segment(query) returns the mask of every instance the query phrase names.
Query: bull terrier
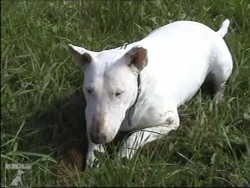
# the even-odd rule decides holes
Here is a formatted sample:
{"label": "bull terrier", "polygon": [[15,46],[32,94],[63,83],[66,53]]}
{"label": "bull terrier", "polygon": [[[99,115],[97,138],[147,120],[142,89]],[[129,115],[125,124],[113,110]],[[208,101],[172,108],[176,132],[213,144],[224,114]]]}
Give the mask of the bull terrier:
{"label": "bull terrier", "polygon": [[118,157],[125,157],[129,159],[134,155],[137,149],[154,140],[159,139],[168,134],[171,130],[175,130],[179,127],[180,123],[178,112],[178,107],[191,99],[201,87],[203,83],[210,82],[213,84],[214,96],[216,103],[222,98],[225,84],[232,72],[233,64],[230,52],[223,38],[227,33],[230,22],[226,19],[219,30],[215,31],[200,23],[192,21],[178,21],[168,24],[157,29],[141,40],[117,48],[96,52],[80,47],[69,44],[69,48],[76,63],[83,69],[84,75],[83,91],[87,102],[85,111],[88,140],[87,165],[92,166],[95,159],[94,150],[103,151],[102,145],[113,140],[119,131],[134,131],[123,143],[121,148],[118,152]]}

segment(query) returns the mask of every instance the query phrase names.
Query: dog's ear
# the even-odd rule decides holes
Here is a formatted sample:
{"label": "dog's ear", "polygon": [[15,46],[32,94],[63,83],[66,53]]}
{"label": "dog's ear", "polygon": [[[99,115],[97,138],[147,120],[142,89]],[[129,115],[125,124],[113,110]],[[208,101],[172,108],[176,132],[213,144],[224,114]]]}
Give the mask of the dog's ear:
{"label": "dog's ear", "polygon": [[131,49],[124,55],[126,60],[127,65],[131,67],[132,68],[136,68],[137,71],[141,71],[147,64],[148,63],[147,50],[144,48],[140,46],[136,46]]}
{"label": "dog's ear", "polygon": [[69,44],[69,49],[72,54],[73,57],[77,65],[79,65],[83,70],[93,59],[94,52],[87,50],[81,47],[75,46],[71,44]]}

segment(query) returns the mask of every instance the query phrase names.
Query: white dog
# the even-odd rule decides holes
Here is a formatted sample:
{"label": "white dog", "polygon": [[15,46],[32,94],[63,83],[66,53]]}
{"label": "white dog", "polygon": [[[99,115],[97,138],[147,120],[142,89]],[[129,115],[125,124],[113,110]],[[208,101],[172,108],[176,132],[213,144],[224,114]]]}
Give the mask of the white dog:
{"label": "white dog", "polygon": [[23,173],[25,172],[20,169],[18,169],[16,177],[13,179],[10,185],[11,186],[17,187],[20,183],[21,186],[23,186],[22,181],[22,177],[21,179],[22,174],[25,174]]}
{"label": "white dog", "polygon": [[77,64],[84,69],[84,79],[83,90],[86,98],[87,104],[85,112],[89,145],[88,143],[87,164],[92,165],[95,158],[93,151],[95,149],[102,150],[101,144],[107,143],[113,140],[119,130],[130,131],[136,131],[124,142],[119,154],[120,157],[125,157],[130,158],[134,155],[136,150],[147,143],[161,138],[166,135],[172,130],[176,130],[179,126],[180,122],[177,109],[181,105],[193,97],[204,82],[212,82],[216,101],[222,97],[224,86],[232,71],[233,65],[231,55],[228,48],[223,39],[228,30],[229,20],[225,20],[220,29],[216,32],[203,24],[191,21],[178,21],[164,26],[157,29],[141,40],[118,48],[96,52],[79,47],[70,44],[69,47]]}

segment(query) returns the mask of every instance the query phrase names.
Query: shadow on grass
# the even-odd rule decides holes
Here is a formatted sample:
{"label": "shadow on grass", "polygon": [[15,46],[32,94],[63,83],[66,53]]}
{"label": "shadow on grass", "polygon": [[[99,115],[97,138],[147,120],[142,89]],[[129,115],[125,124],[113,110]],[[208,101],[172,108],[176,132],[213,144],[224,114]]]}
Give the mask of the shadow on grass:
{"label": "shadow on grass", "polygon": [[85,168],[84,160],[85,162],[85,155],[87,148],[86,126],[85,125],[84,109],[86,105],[83,94],[79,88],[74,93],[67,97],[61,100],[56,101],[53,105],[44,108],[33,115],[30,120],[31,124],[38,128],[39,131],[38,136],[38,144],[42,146],[47,146],[52,149],[54,156],[58,159],[62,159],[76,165],[80,170]]}
{"label": "shadow on grass", "polygon": [[[64,161],[72,167],[74,165],[81,171],[85,170],[86,166],[85,162],[87,149],[88,144],[86,131],[85,112],[86,103],[81,87],[74,92],[74,93],[67,97],[61,100],[59,100],[52,105],[44,108],[44,109],[36,113],[31,118],[30,122],[34,125],[38,126],[39,131],[38,135],[39,145],[43,146],[47,146],[52,149],[54,156],[58,159]],[[111,153],[114,151],[114,146],[120,143],[120,141],[128,134],[125,132],[120,132],[117,136],[111,143],[107,145],[108,152]]]}

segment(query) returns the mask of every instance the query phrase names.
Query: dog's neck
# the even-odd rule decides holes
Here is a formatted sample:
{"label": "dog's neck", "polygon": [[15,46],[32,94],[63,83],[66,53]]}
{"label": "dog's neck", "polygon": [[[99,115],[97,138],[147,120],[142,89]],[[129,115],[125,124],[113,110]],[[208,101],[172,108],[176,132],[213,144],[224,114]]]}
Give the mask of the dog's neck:
{"label": "dog's neck", "polygon": [[137,77],[137,93],[135,101],[132,106],[128,109],[128,124],[130,127],[132,123],[131,122],[131,113],[134,113],[135,107],[140,95],[141,91],[141,77],[140,72]]}

